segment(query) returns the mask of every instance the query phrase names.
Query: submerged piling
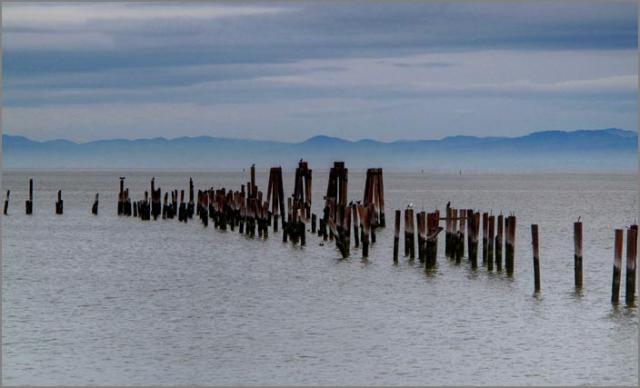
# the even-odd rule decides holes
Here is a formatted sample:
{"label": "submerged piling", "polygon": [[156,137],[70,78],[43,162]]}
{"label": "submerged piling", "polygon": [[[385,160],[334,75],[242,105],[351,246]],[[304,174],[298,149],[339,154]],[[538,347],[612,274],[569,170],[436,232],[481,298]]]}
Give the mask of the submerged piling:
{"label": "submerged piling", "polygon": [[638,229],[637,225],[632,225],[627,231],[627,245],[626,268],[626,286],[625,301],[627,305],[631,305],[634,303],[635,295],[636,271],[637,247],[637,233]]}
{"label": "submerged piling", "polygon": [[514,271],[515,249],[516,222],[516,217],[512,215],[505,219],[506,241],[505,249],[506,253],[505,260],[505,265],[506,271],[508,276],[512,276]]}
{"label": "submerged piling", "polygon": [[489,214],[485,212],[485,213],[482,214],[482,230],[483,228],[482,237],[482,259],[483,265],[487,265],[488,255],[488,229],[489,223],[488,218]]}
{"label": "submerged piling", "polygon": [[502,271],[502,260],[503,242],[504,228],[503,230],[504,224],[504,218],[502,214],[499,214],[497,218],[496,217],[497,223],[497,233],[495,237],[495,244],[494,248],[495,252],[495,262],[497,271]]}
{"label": "submerged piling", "polygon": [[488,223],[487,246],[487,266],[489,271],[493,271],[494,255],[494,250],[495,228],[495,216],[491,215],[488,219]]}
{"label": "submerged piling", "polygon": [[574,223],[574,278],[575,288],[578,289],[582,288],[583,282],[583,268],[582,245],[582,223],[579,221]]}
{"label": "submerged piling", "polygon": [[57,195],[57,200],[55,204],[55,214],[60,215],[64,214],[63,213],[63,201],[61,195],[61,190],[58,190]]}
{"label": "submerged piling", "polygon": [[531,224],[532,242],[533,258],[534,280],[534,289],[536,293],[540,291],[540,274],[539,251],[539,247],[538,224]]}
{"label": "submerged piling", "polygon": [[6,215],[8,214],[8,209],[10,193],[10,190],[7,190],[5,199],[4,203],[3,214]]}
{"label": "submerged piling", "polygon": [[99,197],[99,193],[96,193],[93,205],[92,206],[91,211],[93,215],[98,215]]}
{"label": "submerged piling", "polygon": [[612,296],[611,300],[613,304],[618,304],[619,300],[620,282],[623,242],[624,233],[622,229],[616,229],[615,232],[614,257],[613,271],[612,288]]}
{"label": "submerged piling", "polygon": [[395,214],[394,235],[394,236],[393,259],[394,263],[398,263],[399,238],[400,230],[401,215],[401,211],[396,209]]}
{"label": "submerged piling", "polygon": [[33,180],[31,177],[29,180],[29,194],[28,199],[25,203],[25,211],[27,215],[31,215],[33,211]]}

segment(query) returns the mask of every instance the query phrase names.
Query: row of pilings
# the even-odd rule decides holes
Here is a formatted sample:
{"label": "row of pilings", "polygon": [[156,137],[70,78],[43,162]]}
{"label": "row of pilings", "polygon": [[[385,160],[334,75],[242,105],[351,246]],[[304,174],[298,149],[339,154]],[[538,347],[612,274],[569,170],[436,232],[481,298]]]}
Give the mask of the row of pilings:
{"label": "row of pilings", "polygon": [[[281,167],[271,167],[266,196],[255,185],[255,165],[251,166],[250,180],[237,191],[213,187],[198,190],[196,200],[193,179],[189,179],[188,201],[185,201],[185,190],[173,190],[165,192],[163,202],[161,189],[155,186],[155,178],[151,179],[149,191],[145,191],[141,200],[133,201],[125,184],[125,177],[120,177],[117,208],[118,216],[135,217],[145,221],[176,218],[185,223],[197,216],[206,228],[211,221],[218,230],[236,230],[250,237],[268,238],[270,227],[276,234],[281,224],[282,241],[302,246],[306,245],[308,223],[311,233],[322,239],[322,245],[331,240],[343,259],[349,257],[352,249],[361,249],[363,258],[368,258],[370,246],[376,242],[376,229],[385,226],[383,169],[370,167],[367,171],[362,200],[348,200],[348,170],[343,162],[335,162],[330,170],[321,217],[311,212],[312,196],[312,171],[302,159],[296,168],[293,194],[285,199]],[[438,234],[445,232],[445,257],[459,265],[465,256],[473,269],[478,268],[479,255],[487,271],[504,271],[509,277],[514,275],[516,228],[516,216],[452,208],[448,202],[443,215],[436,209],[432,212],[418,211],[410,205],[404,211],[404,256],[413,261],[416,257],[427,271],[437,266]],[[625,294],[625,302],[631,306],[635,300],[638,227],[634,224],[627,227]],[[623,251],[624,229],[616,229],[614,236],[614,255],[611,300],[614,305],[619,304]],[[574,279],[576,291],[583,289],[582,223],[579,218],[573,225],[574,243]],[[534,288],[535,294],[541,291],[541,276],[540,237],[538,224],[531,224]],[[395,210],[393,262],[398,264],[402,210]],[[29,179],[28,198],[25,202],[25,214],[33,215],[33,179]],[[60,189],[55,204],[55,214],[62,215],[65,208]],[[91,214],[98,215],[99,195],[97,192],[91,208]],[[10,191],[6,191],[3,214],[8,215]],[[444,220],[444,228],[439,225]]]}
{"label": "row of pilings", "polygon": [[161,207],[162,189],[155,187],[155,177],[150,180],[150,191],[145,191],[142,200],[132,201],[129,195],[129,189],[125,187],[125,177],[120,177],[120,188],[118,196],[117,214],[121,216],[133,216],[145,221],[158,218],[171,219],[177,216],[179,221],[187,222],[195,215],[206,228],[211,220],[216,229],[234,231],[237,226],[239,232],[251,237],[268,238],[270,227],[275,234],[281,229],[283,242],[303,246],[307,243],[307,227],[310,223],[310,231],[324,241],[331,240],[344,259],[351,255],[351,236],[353,232],[354,249],[362,248],[362,257],[368,257],[370,245],[376,242],[375,229],[385,226],[383,169],[379,168],[367,169],[363,200],[348,201],[348,170],[343,162],[335,162],[330,171],[324,202],[323,212],[320,217],[311,212],[312,198],[312,171],[306,161],[300,160],[295,172],[294,190],[291,196],[285,197],[281,167],[271,167],[265,196],[255,183],[255,164],[250,168],[250,180],[238,190],[217,188],[198,189],[195,202],[193,179],[189,179],[189,199],[186,203],[184,190],[172,190],[164,193],[164,202]]}

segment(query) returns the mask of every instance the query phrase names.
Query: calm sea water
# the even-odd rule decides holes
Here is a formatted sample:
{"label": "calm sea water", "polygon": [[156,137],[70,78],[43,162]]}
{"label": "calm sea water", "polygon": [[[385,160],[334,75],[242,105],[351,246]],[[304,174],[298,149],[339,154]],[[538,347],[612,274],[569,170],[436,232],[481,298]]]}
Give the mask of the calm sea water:
{"label": "calm sea water", "polygon": [[[444,238],[440,238],[438,269],[429,275],[415,262],[402,258],[396,267],[392,262],[393,227],[381,230],[366,262],[357,251],[343,261],[332,243],[321,247],[317,236],[308,236],[306,248],[283,244],[279,233],[265,241],[204,227],[198,222],[180,223],[176,220],[143,221],[115,216],[119,175],[125,175],[134,199],[141,198],[153,175],[161,189],[186,188],[191,175],[197,187],[238,187],[249,179],[247,173],[16,171],[3,173],[2,190],[11,189],[9,216],[2,221],[3,277],[3,384],[512,384],[636,384],[638,380],[638,313],[636,307],[612,307],[610,300],[614,229],[630,224],[637,213],[637,181],[634,175],[448,175],[385,173],[387,222],[392,225],[393,211],[412,203],[419,209],[443,209],[448,200],[456,207],[517,213],[518,221],[514,278],[482,268],[474,271],[465,259],[459,266],[444,257]],[[574,292],[572,224],[580,215],[584,223],[584,292]],[[534,297],[529,224],[540,224],[542,293]],[[314,170],[314,212],[318,213],[328,173]],[[349,178],[349,197],[361,199],[365,174],[351,171]],[[29,176],[35,179],[34,216],[23,215]],[[56,190],[63,189],[64,216],[53,215]],[[101,197],[99,217],[89,211],[96,191]],[[292,193],[293,172],[285,172],[285,191]],[[268,174],[258,174],[258,185],[265,191]]]}

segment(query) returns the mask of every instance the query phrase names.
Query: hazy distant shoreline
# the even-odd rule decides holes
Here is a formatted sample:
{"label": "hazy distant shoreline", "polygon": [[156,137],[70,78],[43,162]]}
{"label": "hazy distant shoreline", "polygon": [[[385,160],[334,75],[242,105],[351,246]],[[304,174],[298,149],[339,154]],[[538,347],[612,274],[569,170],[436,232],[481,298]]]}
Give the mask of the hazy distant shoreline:
{"label": "hazy distant shoreline", "polygon": [[160,138],[131,140],[117,139],[78,143],[66,140],[34,141],[22,136],[3,135],[3,164],[5,168],[38,168],[129,169],[236,171],[255,163],[257,167],[281,166],[286,169],[293,169],[300,158],[307,160],[313,168],[328,168],[334,160],[343,160],[350,169],[363,170],[369,167],[382,167],[391,171],[466,172],[637,172],[637,132],[611,128],[599,130],[559,131],[536,132],[522,137],[488,137],[454,136],[436,140],[400,140],[388,143],[371,140],[350,141],[334,137],[316,136],[299,143],[219,138],[205,136],[168,139]]}

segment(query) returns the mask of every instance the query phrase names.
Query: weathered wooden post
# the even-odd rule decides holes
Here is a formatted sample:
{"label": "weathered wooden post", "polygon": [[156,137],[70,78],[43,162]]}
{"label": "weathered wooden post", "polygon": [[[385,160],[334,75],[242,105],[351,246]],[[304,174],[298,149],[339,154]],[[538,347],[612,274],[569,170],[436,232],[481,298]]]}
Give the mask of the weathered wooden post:
{"label": "weathered wooden post", "polygon": [[489,220],[488,222],[489,216],[486,212],[482,214],[482,226],[483,230],[482,241],[483,242],[482,249],[482,253],[483,265],[487,265],[488,249],[488,232]]}
{"label": "weathered wooden post", "polygon": [[358,227],[359,223],[359,219],[356,204],[352,202],[351,206],[352,218],[353,226],[354,242],[355,248],[359,248],[359,241],[360,235]]}
{"label": "weathered wooden post", "polygon": [[436,266],[437,258],[437,237],[439,233],[444,229],[439,226],[440,218],[439,211],[436,210],[435,212],[427,214],[427,225],[426,248],[426,264],[425,268],[428,269],[434,268]]}
{"label": "weathered wooden post", "polygon": [[64,214],[63,213],[63,201],[61,195],[61,190],[58,190],[57,195],[57,200],[55,204],[55,214],[60,215]]}
{"label": "weathered wooden post", "polygon": [[119,191],[117,205],[117,215],[120,215],[119,216],[124,214],[124,181],[125,177],[120,176],[122,177],[119,177]]}
{"label": "weathered wooden post", "polygon": [[619,300],[620,281],[621,269],[622,254],[623,244],[623,239],[624,233],[622,229],[616,229],[615,232],[614,259],[613,271],[612,290],[612,298],[611,300],[613,304],[618,304]]}
{"label": "weathered wooden post", "polygon": [[371,215],[369,206],[360,205],[361,210],[360,218],[362,221],[362,254],[364,258],[368,257],[369,246],[370,224],[370,219]]}
{"label": "weathered wooden post", "polygon": [[505,264],[507,275],[509,276],[513,275],[514,269],[515,244],[516,228],[516,217],[512,215],[506,218],[506,229],[507,233],[506,248],[506,255]]}
{"label": "weathered wooden post", "polygon": [[405,211],[405,256],[408,255],[411,259],[415,259],[415,235],[413,209],[408,207]]}
{"label": "weathered wooden post", "polygon": [[451,241],[452,223],[451,219],[452,215],[452,210],[450,207],[450,202],[448,202],[445,209],[445,215],[446,219],[445,220],[445,256],[451,258]]}
{"label": "weathered wooden post", "polygon": [[416,216],[418,235],[418,257],[420,262],[422,263],[426,260],[424,255],[425,253],[424,247],[426,243],[426,235],[425,222],[424,218],[425,212],[416,212]]}
{"label": "weathered wooden post", "polygon": [[98,215],[99,197],[99,193],[96,193],[94,202],[91,210],[93,215]]}
{"label": "weathered wooden post", "polygon": [[187,213],[186,215],[187,209],[184,200],[184,190],[180,190],[180,203],[178,213],[178,220],[182,222],[187,222]]}
{"label": "weathered wooden post", "polygon": [[534,285],[535,291],[537,294],[540,290],[540,268],[539,257],[538,224],[531,224],[532,242],[533,257],[534,279]]}
{"label": "weathered wooden post", "polygon": [[394,240],[393,257],[394,263],[398,263],[399,238],[400,230],[401,215],[401,211],[396,209],[395,214],[395,219]]}
{"label": "weathered wooden post", "polygon": [[627,231],[627,244],[626,267],[626,287],[625,300],[627,305],[633,305],[635,297],[636,270],[637,248],[637,233],[638,229],[637,225],[632,225]]}
{"label": "weathered wooden post", "polygon": [[8,214],[8,209],[10,193],[10,190],[7,190],[5,199],[4,204],[3,214],[6,215]]}
{"label": "weathered wooden post", "polygon": [[[192,218],[194,213],[194,186],[192,178],[190,176],[189,183],[189,201],[187,209],[187,216],[188,218]],[[159,200],[160,193],[158,191],[158,201],[159,203],[160,198]],[[154,214],[154,218],[158,217]],[[159,208],[159,204],[158,203],[158,208]]]}
{"label": "weathered wooden post", "polygon": [[458,231],[459,236],[458,237],[458,249],[456,258],[458,263],[459,263],[464,255],[465,235],[466,226],[467,220],[466,210],[460,208],[459,213],[459,219],[460,225]]}
{"label": "weathered wooden post", "polygon": [[488,270],[491,271],[493,270],[494,254],[494,245],[493,247],[495,236],[495,216],[491,215],[488,219],[488,224],[487,247],[487,258]]}
{"label": "weathered wooden post", "polygon": [[497,218],[497,234],[495,238],[495,248],[494,246],[495,254],[495,262],[497,271],[502,271],[502,254],[503,248],[504,222],[504,218],[502,214],[499,214]]}
{"label": "weathered wooden post", "polygon": [[574,223],[574,273],[575,289],[581,289],[583,284],[583,273],[582,240],[582,223],[578,220],[579,221]]}
{"label": "weathered wooden post", "polygon": [[33,211],[33,180],[31,177],[29,180],[29,199],[26,201],[25,206],[25,210],[27,215],[31,215]]}

